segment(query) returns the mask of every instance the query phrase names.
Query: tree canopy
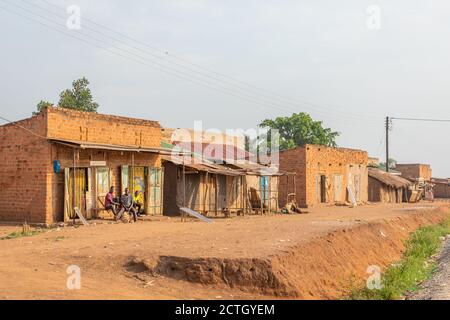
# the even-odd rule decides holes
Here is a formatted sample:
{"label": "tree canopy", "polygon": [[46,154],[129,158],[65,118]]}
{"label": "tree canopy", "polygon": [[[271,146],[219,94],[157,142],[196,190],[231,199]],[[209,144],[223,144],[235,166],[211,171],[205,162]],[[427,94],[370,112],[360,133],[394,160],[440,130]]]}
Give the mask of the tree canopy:
{"label": "tree canopy", "polygon": [[[93,99],[91,92],[89,88],[89,82],[84,76],[83,78],[73,81],[72,85],[72,89],[66,89],[60,93],[60,99],[57,105],[62,108],[74,109],[76,110],[90,112],[96,112],[99,106]],[[37,105],[37,112],[32,113],[35,114],[40,112],[47,107],[53,105],[53,104],[47,101],[41,100]]]}
{"label": "tree canopy", "polygon": [[[389,158],[388,163],[390,169],[395,169],[397,164],[397,160],[393,159],[394,158]],[[379,165],[379,167],[384,169],[385,167],[386,169],[386,162],[381,162]]]}
{"label": "tree canopy", "polygon": [[41,100],[37,105],[37,107],[36,105],[37,111],[32,113],[34,114],[32,115],[36,115],[38,114],[46,108],[53,105],[52,103],[44,100]]}
{"label": "tree canopy", "polygon": [[263,121],[258,125],[262,128],[273,129],[278,129],[280,140],[279,144],[280,150],[284,150],[293,148],[307,144],[324,145],[333,147],[337,146],[336,139],[341,133],[336,132],[329,128],[324,128],[321,121],[314,121],[309,114],[301,112],[303,113],[295,113],[288,117],[277,117],[275,120],[267,119]]}

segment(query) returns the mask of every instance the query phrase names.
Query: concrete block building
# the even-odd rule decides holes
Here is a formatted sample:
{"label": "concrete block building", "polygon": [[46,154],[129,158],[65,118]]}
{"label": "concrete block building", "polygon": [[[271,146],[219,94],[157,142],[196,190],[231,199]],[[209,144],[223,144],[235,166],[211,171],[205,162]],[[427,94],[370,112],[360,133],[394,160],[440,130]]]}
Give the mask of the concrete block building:
{"label": "concrete block building", "polygon": [[[305,145],[305,146],[283,151],[279,154],[280,170],[288,172],[296,172],[296,181],[295,192],[298,205],[302,207],[310,207],[322,203],[341,203],[352,200],[352,196],[358,202],[365,203],[368,199],[368,155],[366,151],[342,148],[333,148],[324,146],[312,145]],[[289,192],[292,188],[280,180],[279,193],[280,206],[284,206]]]}
{"label": "concrete block building", "polygon": [[432,170],[430,165],[426,164],[397,164],[396,166],[396,170],[400,172],[401,172],[402,177],[410,180],[424,182],[430,182],[432,177]]}
{"label": "concrete block building", "polygon": [[157,214],[162,212],[162,187],[163,175],[161,167],[161,128],[158,122],[146,120],[83,112],[65,109],[50,107],[31,118],[0,126],[0,186],[2,190],[0,194],[0,221],[48,224],[69,220],[75,216],[73,207],[78,207],[86,218],[95,218],[103,213],[102,200],[112,185],[116,187],[116,192],[120,194],[126,187],[143,192],[146,213]]}

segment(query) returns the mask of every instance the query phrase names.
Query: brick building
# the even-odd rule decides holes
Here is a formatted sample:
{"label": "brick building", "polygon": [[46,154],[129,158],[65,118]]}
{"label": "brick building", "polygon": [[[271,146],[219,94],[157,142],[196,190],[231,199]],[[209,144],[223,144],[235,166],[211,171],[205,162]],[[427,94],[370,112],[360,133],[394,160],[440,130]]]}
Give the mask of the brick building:
{"label": "brick building", "polygon": [[434,178],[432,178],[431,181],[434,184],[433,189],[434,197],[437,198],[450,198],[450,179]]}
{"label": "brick building", "polygon": [[115,185],[117,194],[127,187],[133,190],[142,190],[145,210],[149,213],[161,213],[162,200],[161,139],[161,129],[158,122],[56,108],[49,108],[39,114],[31,118],[0,126],[0,186],[2,190],[0,194],[0,221],[37,223],[48,224],[68,220],[74,217],[73,207],[79,207],[85,217],[92,218],[102,214],[102,200],[111,185]]}
{"label": "brick building", "polygon": [[425,182],[430,182],[432,177],[432,170],[429,164],[397,164],[396,166],[396,170],[400,172],[404,178],[416,181]]}
{"label": "brick building", "polygon": [[[366,151],[341,148],[335,148],[313,145],[307,145],[280,152],[279,160],[280,164],[280,170],[288,172],[296,172],[295,187],[296,199],[300,207],[309,207],[321,203],[339,203],[348,201],[351,202],[352,195],[357,202],[367,202],[368,198],[368,155]],[[280,206],[284,206],[289,190],[293,190],[292,186],[286,184],[286,180],[281,180],[279,187],[279,196]],[[347,187],[352,191],[350,195]]]}
{"label": "brick building", "polygon": [[410,193],[410,188],[413,184],[412,182],[397,175],[386,172],[377,168],[370,168],[369,166],[368,173],[369,177],[368,184],[368,200],[372,202],[399,203],[408,202]]}

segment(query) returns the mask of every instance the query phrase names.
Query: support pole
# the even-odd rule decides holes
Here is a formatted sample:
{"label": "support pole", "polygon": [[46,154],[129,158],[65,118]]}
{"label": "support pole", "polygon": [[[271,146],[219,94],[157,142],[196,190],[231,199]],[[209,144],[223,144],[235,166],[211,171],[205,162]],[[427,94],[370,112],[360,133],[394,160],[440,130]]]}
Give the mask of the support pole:
{"label": "support pole", "polygon": [[389,125],[390,120],[388,115],[386,118],[385,128],[386,130],[386,172],[389,172],[389,128],[390,130]]}

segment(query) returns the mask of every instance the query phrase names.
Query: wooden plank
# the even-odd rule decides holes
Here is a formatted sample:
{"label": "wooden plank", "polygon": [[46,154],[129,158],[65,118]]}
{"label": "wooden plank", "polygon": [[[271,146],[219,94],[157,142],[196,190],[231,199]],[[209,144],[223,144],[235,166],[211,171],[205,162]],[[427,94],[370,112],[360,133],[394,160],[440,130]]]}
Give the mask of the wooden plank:
{"label": "wooden plank", "polygon": [[179,210],[188,215],[196,218],[204,222],[209,223],[213,223],[213,221],[212,220],[207,218],[199,213],[189,208],[181,207],[183,208],[179,208],[181,209]]}
{"label": "wooden plank", "polygon": [[85,226],[89,225],[89,224],[82,214],[78,207],[74,207],[74,211],[78,217],[82,222]]}
{"label": "wooden plank", "polygon": [[352,189],[351,186],[347,186],[347,190],[349,195],[349,200],[351,201],[352,205],[356,207],[357,205],[357,203]]}

